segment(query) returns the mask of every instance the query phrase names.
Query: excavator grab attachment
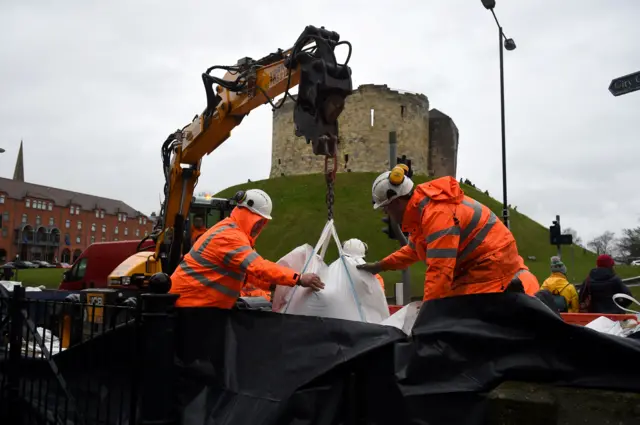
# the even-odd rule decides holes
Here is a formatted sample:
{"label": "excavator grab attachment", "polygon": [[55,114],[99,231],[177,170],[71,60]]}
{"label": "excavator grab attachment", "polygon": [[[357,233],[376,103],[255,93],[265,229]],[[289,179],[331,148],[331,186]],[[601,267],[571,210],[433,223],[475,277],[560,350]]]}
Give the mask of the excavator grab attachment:
{"label": "excavator grab attachment", "polygon": [[[345,41],[340,42],[340,34],[311,26],[307,26],[294,46],[305,45],[311,41],[315,41],[315,48],[313,52],[304,51],[292,52],[290,67],[300,65],[300,74],[298,94],[294,111],[295,135],[306,137],[307,143],[311,142],[313,154],[333,157],[337,154],[338,133],[338,118],[344,108],[345,98],[352,93],[351,71],[348,64],[351,54],[351,44]],[[335,55],[335,47],[342,44],[348,45],[349,51],[345,64],[338,64]]]}

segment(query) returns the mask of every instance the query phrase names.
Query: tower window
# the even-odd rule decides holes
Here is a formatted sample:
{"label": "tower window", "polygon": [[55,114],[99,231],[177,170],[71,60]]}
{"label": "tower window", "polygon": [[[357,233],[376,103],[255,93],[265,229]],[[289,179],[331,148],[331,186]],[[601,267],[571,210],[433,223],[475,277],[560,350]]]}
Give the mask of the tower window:
{"label": "tower window", "polygon": [[370,111],[370,126],[373,127],[374,125],[375,116],[375,112],[373,108]]}

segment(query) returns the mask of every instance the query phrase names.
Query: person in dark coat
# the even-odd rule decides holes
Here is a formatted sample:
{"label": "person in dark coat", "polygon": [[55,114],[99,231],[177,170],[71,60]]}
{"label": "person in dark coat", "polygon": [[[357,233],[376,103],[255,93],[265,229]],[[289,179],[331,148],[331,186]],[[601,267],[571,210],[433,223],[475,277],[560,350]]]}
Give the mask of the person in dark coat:
{"label": "person in dark coat", "polygon": [[[579,298],[581,306],[587,301],[589,294],[591,299],[586,312],[593,313],[616,314],[622,314],[626,313],[613,303],[612,295],[620,293],[631,296],[631,292],[614,271],[614,266],[615,262],[611,256],[605,254],[597,257],[597,267],[591,270],[580,289]],[[626,308],[631,302],[621,298],[616,300],[618,304]]]}

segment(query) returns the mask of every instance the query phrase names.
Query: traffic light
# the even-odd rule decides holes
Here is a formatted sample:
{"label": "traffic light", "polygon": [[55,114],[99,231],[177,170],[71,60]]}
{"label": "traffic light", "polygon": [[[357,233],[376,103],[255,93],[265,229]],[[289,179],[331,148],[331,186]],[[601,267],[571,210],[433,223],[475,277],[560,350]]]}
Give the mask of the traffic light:
{"label": "traffic light", "polygon": [[387,227],[382,229],[382,230],[389,238],[390,239],[397,239],[391,223],[391,220],[389,216],[382,217],[382,221],[387,225]]}
{"label": "traffic light", "polygon": [[559,222],[557,220],[553,220],[553,225],[549,227],[550,233],[550,244],[555,245],[570,245],[573,243],[572,234],[561,234],[561,230]]}
{"label": "traffic light", "polygon": [[553,245],[560,245],[559,241],[561,234],[560,226],[558,222],[558,221],[553,220],[553,225],[549,227],[550,235],[550,244]]}

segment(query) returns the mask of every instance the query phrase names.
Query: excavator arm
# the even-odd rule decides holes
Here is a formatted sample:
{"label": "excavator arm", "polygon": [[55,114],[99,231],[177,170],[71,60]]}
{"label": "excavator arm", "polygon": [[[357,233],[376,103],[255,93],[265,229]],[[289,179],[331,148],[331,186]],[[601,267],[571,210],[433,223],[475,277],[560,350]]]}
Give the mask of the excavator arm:
{"label": "excavator arm", "polygon": [[[338,118],[344,107],[345,100],[352,90],[351,72],[348,63],[351,53],[351,45],[334,32],[308,25],[292,47],[285,51],[279,50],[261,59],[243,58],[234,66],[213,66],[202,75],[207,101],[206,109],[189,124],[168,137],[162,147],[162,159],[165,178],[164,199],[160,216],[152,237],[156,242],[155,261],[160,261],[164,273],[172,274],[181,259],[185,221],[199,175],[202,158],[216,149],[229,138],[232,131],[250,111],[268,102],[275,109],[282,107],[288,96],[295,101],[294,118],[296,135],[305,137],[315,155],[324,155],[326,165],[329,158],[333,158],[333,173],[328,179],[334,178],[338,138]],[[334,52],[336,47],[343,44],[348,46],[349,51],[345,64],[338,64]],[[212,71],[221,69],[227,71],[222,78],[211,76]],[[294,97],[288,93],[289,89],[298,85],[298,95]],[[273,98],[284,93],[285,97],[276,105]]]}

